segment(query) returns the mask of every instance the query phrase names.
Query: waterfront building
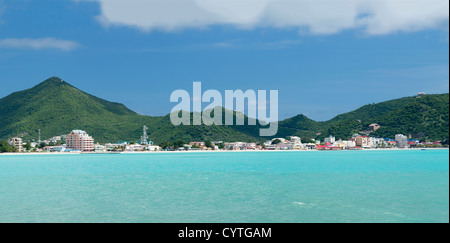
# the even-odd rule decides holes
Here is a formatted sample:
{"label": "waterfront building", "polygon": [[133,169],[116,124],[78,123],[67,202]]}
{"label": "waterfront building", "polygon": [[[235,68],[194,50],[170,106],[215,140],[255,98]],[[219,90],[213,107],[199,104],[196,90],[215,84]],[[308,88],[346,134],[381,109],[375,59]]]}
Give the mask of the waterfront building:
{"label": "waterfront building", "polygon": [[162,148],[156,145],[148,145],[146,149],[150,151],[160,151],[161,149]]}
{"label": "waterfront building", "polygon": [[356,146],[355,142],[350,140],[351,141],[339,140],[334,144],[342,149],[350,149]]}
{"label": "waterfront building", "polygon": [[241,144],[241,150],[256,150],[257,144],[255,143],[245,143]]}
{"label": "waterfront building", "polygon": [[268,145],[267,147],[266,145],[266,150],[279,150],[279,147],[275,145]]}
{"label": "waterfront building", "polygon": [[291,145],[287,143],[282,143],[274,145],[279,149],[276,150],[291,150],[293,149],[292,145]]}
{"label": "waterfront building", "polygon": [[396,135],[395,136],[395,140],[397,143],[399,148],[406,148],[407,146],[408,139],[407,136],[406,136],[402,134],[398,134]]}
{"label": "waterfront building", "polygon": [[336,142],[336,138],[332,136],[331,136],[329,137],[328,137],[324,139],[324,143],[328,143],[333,144]]}
{"label": "waterfront building", "polygon": [[112,151],[121,150],[122,148],[126,148],[127,144],[128,143],[125,142],[121,143],[114,143],[116,144],[109,143],[105,144],[106,151]]}
{"label": "waterfront building", "polygon": [[371,140],[370,144],[371,142],[372,147],[376,148],[380,148],[387,147],[388,145],[388,144],[385,140],[384,138],[370,138]]}
{"label": "waterfront building", "polygon": [[23,145],[22,139],[18,137],[15,137],[10,140],[10,145],[15,147],[16,149],[17,147],[18,152],[22,152],[23,150],[22,143]]}
{"label": "waterfront building", "polygon": [[228,150],[254,150],[256,147],[256,143],[249,143],[239,142],[235,142],[233,143],[225,143],[225,149]]}
{"label": "waterfront building", "polygon": [[290,142],[294,144],[294,145],[298,145],[302,144],[301,138],[296,136],[291,136],[290,138]]}
{"label": "waterfront building", "polygon": [[66,148],[72,150],[79,150],[83,152],[93,152],[94,150],[94,139],[90,136],[84,131],[80,130],[73,130],[66,138]]}
{"label": "waterfront building", "polygon": [[106,152],[106,146],[102,145],[101,145],[98,143],[97,142],[94,146],[94,151],[97,153],[102,153]]}
{"label": "waterfront building", "polygon": [[413,141],[408,141],[407,146],[410,148],[416,148],[417,146],[417,144]]}
{"label": "waterfront building", "polygon": [[146,145],[136,144],[129,144],[131,145],[127,145],[125,149],[127,151],[143,151],[145,149]]}
{"label": "waterfront building", "polygon": [[396,147],[398,143],[396,142],[398,141],[392,140],[389,141],[389,146],[392,147]]}
{"label": "waterfront building", "polygon": [[372,147],[372,145],[370,137],[366,136],[359,136],[361,135],[354,137],[351,140],[355,142],[356,146],[359,146],[363,148],[367,148]]}
{"label": "waterfront building", "polygon": [[315,148],[318,150],[342,150],[343,148],[338,146],[328,145],[320,145]]}
{"label": "waterfront building", "polygon": [[191,146],[195,146],[202,149],[205,148],[205,142],[190,142],[189,146],[190,145]]}
{"label": "waterfront building", "polygon": [[291,144],[293,149],[296,150],[304,150],[305,148],[305,147],[302,143],[301,138],[296,136],[291,136],[290,138],[290,142]]}
{"label": "waterfront building", "polygon": [[45,146],[43,149],[43,151],[50,152],[65,152],[66,148],[63,146]]}
{"label": "waterfront building", "polygon": [[308,144],[303,144],[305,145],[305,149],[308,150],[315,150],[316,148],[316,144],[312,143],[306,143]]}
{"label": "waterfront building", "polygon": [[54,144],[56,144],[60,141],[62,140],[62,136],[56,136],[51,138],[47,141],[50,143],[50,142]]}

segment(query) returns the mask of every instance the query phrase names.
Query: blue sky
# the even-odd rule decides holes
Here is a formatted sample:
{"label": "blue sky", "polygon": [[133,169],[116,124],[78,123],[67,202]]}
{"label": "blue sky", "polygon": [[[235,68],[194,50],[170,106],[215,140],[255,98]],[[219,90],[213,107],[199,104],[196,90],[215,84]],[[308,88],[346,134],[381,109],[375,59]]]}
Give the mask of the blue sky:
{"label": "blue sky", "polygon": [[[447,93],[449,89],[449,59],[448,0],[419,1],[406,7],[386,4],[383,8],[377,5],[364,5],[368,12],[358,12],[362,5],[351,5],[365,0],[340,1],[342,6],[330,6],[328,0],[315,1],[313,10],[301,8],[294,15],[274,0],[264,0],[264,6],[248,0],[248,6],[228,4],[226,0],[214,0],[218,5],[210,5],[202,0],[188,0],[182,7],[162,6],[160,1],[123,1],[112,4],[104,0],[82,1],[69,0],[61,1],[0,0],[0,97],[31,87],[55,74],[82,90],[107,100],[122,103],[140,114],[159,116],[168,114],[175,104],[169,102],[170,94],[177,89],[192,90],[192,81],[202,81],[203,89],[230,90],[279,90],[279,118],[283,119],[302,113],[315,120],[328,120],[338,114],[353,110],[365,104],[414,95],[418,92]],[[306,0],[289,0],[303,4]],[[439,4],[448,6],[443,12]],[[343,9],[336,13],[336,7]],[[172,5],[179,3],[173,0]]]}

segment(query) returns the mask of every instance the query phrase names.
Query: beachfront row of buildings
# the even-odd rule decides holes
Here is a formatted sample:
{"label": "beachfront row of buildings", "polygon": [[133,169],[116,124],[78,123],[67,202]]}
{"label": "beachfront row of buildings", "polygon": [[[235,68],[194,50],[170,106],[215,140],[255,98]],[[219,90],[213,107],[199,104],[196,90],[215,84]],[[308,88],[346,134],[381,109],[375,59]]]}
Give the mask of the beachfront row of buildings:
{"label": "beachfront row of buildings", "polygon": [[[167,150],[185,151],[188,150],[348,150],[365,149],[388,148],[412,148],[428,146],[432,146],[437,147],[442,146],[440,142],[425,142],[413,139],[408,139],[406,135],[397,134],[394,139],[386,138],[376,138],[357,134],[348,140],[337,140],[332,136],[325,138],[323,142],[314,139],[304,144],[300,137],[292,136],[287,139],[283,138],[274,138],[263,143],[241,142],[225,142],[221,141],[205,142],[191,142],[176,148],[164,149]],[[109,143],[102,145],[93,141],[95,140],[84,131],[80,130],[73,130],[67,135],[55,137],[43,142],[50,145],[38,148],[36,143],[31,143],[31,147],[38,152],[90,152],[94,153],[117,152],[159,151],[164,150],[159,146],[155,145],[151,142],[137,143],[120,142],[116,143]],[[19,152],[25,152],[25,145],[21,138],[16,137],[9,140],[10,145],[16,147]],[[65,144],[60,143],[65,138]],[[52,143],[59,143],[57,146]]]}

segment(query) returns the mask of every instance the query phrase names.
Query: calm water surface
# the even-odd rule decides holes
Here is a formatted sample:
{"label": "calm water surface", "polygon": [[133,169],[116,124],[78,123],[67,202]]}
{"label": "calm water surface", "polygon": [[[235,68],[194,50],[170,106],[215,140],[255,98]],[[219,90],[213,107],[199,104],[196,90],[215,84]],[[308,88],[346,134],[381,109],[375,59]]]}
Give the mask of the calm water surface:
{"label": "calm water surface", "polygon": [[449,150],[444,150],[410,151],[354,151],[302,152],[170,153],[98,155],[38,155],[0,156],[0,222],[269,222],[449,222]]}

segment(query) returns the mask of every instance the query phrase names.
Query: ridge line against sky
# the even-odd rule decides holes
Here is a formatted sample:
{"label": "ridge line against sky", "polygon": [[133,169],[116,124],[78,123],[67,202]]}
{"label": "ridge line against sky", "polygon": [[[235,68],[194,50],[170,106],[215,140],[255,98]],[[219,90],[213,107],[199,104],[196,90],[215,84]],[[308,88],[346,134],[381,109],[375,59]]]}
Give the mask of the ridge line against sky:
{"label": "ridge line against sky", "polygon": [[448,93],[449,1],[445,0],[268,0],[231,1],[227,0],[74,0],[54,1],[0,0],[0,98],[16,91],[26,89],[56,74],[82,90],[107,100],[118,102],[143,115],[164,115],[169,113],[174,104],[169,102],[170,93],[176,89],[191,90],[193,81],[203,81],[204,89],[229,90],[266,90],[275,89],[280,91],[280,120],[301,113],[315,120],[327,120],[339,114],[353,110],[363,105],[413,95],[418,92],[437,93]]}

